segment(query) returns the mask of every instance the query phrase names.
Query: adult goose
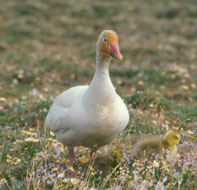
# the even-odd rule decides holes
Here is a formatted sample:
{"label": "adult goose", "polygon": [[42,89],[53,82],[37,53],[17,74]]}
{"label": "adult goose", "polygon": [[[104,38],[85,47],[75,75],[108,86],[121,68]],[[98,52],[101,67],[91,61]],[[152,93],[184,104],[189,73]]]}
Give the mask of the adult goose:
{"label": "adult goose", "polygon": [[[66,145],[69,150],[70,167],[73,168],[74,151],[74,147],[80,145],[91,148],[91,157],[95,156],[96,151],[102,146],[109,144],[120,132],[124,130],[128,123],[129,119],[129,115],[128,110],[124,103],[116,92],[109,75],[109,67],[112,59],[118,60],[122,60],[122,56],[119,50],[118,36],[113,30],[104,30],[99,36],[97,43],[96,54],[96,70],[92,81],[89,86],[76,86],[67,90],[58,96],[51,107],[46,118],[45,123],[46,128],[54,132],[58,141]],[[75,173],[71,172],[71,177],[73,177]]]}

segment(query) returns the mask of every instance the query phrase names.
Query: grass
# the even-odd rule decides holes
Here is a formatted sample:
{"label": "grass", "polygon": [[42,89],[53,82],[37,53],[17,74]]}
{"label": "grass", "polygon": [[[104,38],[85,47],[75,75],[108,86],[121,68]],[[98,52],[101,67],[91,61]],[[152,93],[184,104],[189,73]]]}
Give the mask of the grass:
{"label": "grass", "polygon": [[[194,0],[188,1],[158,1],[154,0],[148,1],[104,1],[76,0],[68,1],[60,0],[54,1],[48,0],[42,1],[22,0],[16,1],[8,0],[0,8],[0,144],[0,189],[7,189],[135,189],[158,189],[164,187],[168,189],[193,189],[197,188],[196,179],[196,162],[197,156],[196,149],[197,95],[196,40],[197,18]],[[76,154],[75,167],[77,175],[77,179],[68,179],[69,164],[67,152],[44,127],[44,120],[54,97],[63,91],[74,85],[89,84],[95,69],[95,46],[98,35],[102,30],[109,28],[115,30],[120,35],[120,50],[124,57],[123,63],[112,63],[110,67],[110,74],[117,91],[125,100],[129,108],[131,119],[129,124],[123,134],[116,139],[109,145],[100,149],[94,164],[89,159],[89,150],[83,147],[76,148]],[[157,134],[163,134],[170,128],[178,129],[185,144],[179,146],[179,157],[175,159],[170,171],[166,171],[162,166],[159,159],[154,163],[144,160],[138,161],[132,159],[132,153],[136,140],[146,135]]]}

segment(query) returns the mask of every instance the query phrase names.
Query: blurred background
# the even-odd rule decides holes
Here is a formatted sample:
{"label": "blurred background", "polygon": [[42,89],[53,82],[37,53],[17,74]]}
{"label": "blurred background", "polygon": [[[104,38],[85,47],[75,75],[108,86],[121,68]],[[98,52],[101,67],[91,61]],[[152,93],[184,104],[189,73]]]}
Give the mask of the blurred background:
{"label": "blurred background", "polygon": [[1,97],[14,98],[28,94],[34,89],[33,93],[50,91],[50,94],[56,94],[72,85],[89,83],[93,75],[95,67],[95,51],[97,36],[105,29],[110,29],[114,30],[119,34],[120,42],[120,49],[123,55],[124,59],[121,63],[115,63],[111,65],[111,71],[112,79],[118,90],[125,96],[130,96],[133,92],[142,91],[158,91],[169,98],[190,99],[194,98],[196,101],[196,77],[197,69],[196,65],[197,51],[197,5],[195,0],[186,1],[182,0],[163,0],[159,1],[155,0],[128,0],[120,1],[112,0],[108,1],[102,0],[97,1],[85,0],[71,0],[73,1],[59,0],[54,1],[50,0],[39,0],[35,1],[31,0],[8,0],[6,1],[1,1],[0,14],[0,88]]}

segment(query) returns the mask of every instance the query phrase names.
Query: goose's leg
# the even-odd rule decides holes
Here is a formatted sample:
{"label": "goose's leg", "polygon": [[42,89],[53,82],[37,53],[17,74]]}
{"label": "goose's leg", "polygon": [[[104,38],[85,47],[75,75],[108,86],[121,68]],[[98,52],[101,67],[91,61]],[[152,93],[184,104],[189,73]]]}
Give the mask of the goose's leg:
{"label": "goose's leg", "polygon": [[92,150],[90,154],[90,158],[93,159],[95,159],[97,150]]}
{"label": "goose's leg", "polygon": [[70,168],[70,177],[73,178],[74,178],[74,170],[73,166],[74,156],[74,148],[69,148],[69,154]]}

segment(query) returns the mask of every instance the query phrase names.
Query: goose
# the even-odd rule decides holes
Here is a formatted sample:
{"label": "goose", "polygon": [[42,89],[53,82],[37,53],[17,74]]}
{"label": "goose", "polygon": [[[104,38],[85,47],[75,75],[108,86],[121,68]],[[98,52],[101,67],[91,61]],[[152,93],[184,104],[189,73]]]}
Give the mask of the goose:
{"label": "goose", "polygon": [[155,153],[161,156],[165,157],[163,150],[163,149],[167,149],[169,152],[169,158],[171,159],[176,155],[177,151],[177,145],[180,141],[181,143],[180,136],[175,130],[168,130],[164,136],[155,136],[147,137],[141,140],[138,141],[140,142],[137,142],[134,152],[134,156],[137,158],[148,158],[153,154],[151,153]]}
{"label": "goose", "polygon": [[116,92],[109,75],[109,67],[112,60],[122,61],[122,56],[119,49],[118,34],[111,30],[105,30],[98,36],[96,51],[96,71],[90,84],[86,86],[78,86],[72,87],[60,94],[54,101],[47,115],[45,122],[45,127],[55,133],[57,140],[68,147],[68,152],[70,163],[70,176],[73,177],[74,175],[73,163],[74,157],[74,147],[79,146],[87,147],[91,149],[91,158],[95,157],[96,152],[99,148],[108,144],[124,130],[129,121],[129,113],[126,106],[120,97]]}

